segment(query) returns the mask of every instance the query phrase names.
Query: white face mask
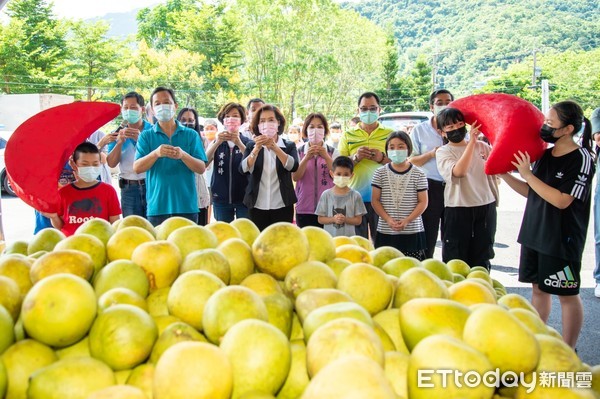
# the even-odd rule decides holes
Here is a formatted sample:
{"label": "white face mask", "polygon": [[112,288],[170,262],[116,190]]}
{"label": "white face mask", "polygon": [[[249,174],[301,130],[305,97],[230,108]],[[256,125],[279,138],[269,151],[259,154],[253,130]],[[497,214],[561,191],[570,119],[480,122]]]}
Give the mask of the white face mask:
{"label": "white face mask", "polygon": [[85,182],[90,183],[97,181],[97,178],[100,176],[102,168],[101,166],[94,166],[90,167],[78,167],[77,175]]}
{"label": "white face mask", "polygon": [[347,187],[349,185],[351,178],[352,177],[344,176],[334,176],[333,179],[334,184],[338,187],[341,188]]}
{"label": "white face mask", "polygon": [[154,113],[158,121],[162,122],[166,122],[174,118],[175,112],[175,106],[172,104],[161,104],[154,107]]}
{"label": "white face mask", "polygon": [[437,116],[440,112],[449,107],[446,105],[434,105],[433,108],[434,115]]}

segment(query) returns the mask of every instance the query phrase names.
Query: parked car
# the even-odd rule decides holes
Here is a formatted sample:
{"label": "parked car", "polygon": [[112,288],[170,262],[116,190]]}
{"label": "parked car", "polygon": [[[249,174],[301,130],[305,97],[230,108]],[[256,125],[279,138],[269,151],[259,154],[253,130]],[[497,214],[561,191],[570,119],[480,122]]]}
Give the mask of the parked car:
{"label": "parked car", "polygon": [[394,130],[404,130],[409,132],[414,126],[422,122],[429,120],[434,114],[430,112],[413,111],[415,112],[401,112],[389,113],[381,115],[380,114],[379,121],[381,124]]}
{"label": "parked car", "polygon": [[1,190],[12,196],[16,196],[10,185],[6,171],[5,165],[4,154],[7,142],[5,138],[0,136],[0,186]]}

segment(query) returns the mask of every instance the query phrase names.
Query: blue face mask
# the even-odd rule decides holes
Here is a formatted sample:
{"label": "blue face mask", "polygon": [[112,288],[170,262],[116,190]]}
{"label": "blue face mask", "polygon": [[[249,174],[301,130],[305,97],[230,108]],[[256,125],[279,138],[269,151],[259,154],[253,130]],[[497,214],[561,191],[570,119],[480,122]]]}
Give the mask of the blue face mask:
{"label": "blue face mask", "polygon": [[127,109],[123,109],[122,112],[122,118],[127,122],[131,124],[134,124],[138,122],[141,118],[141,111],[137,110]]}
{"label": "blue face mask", "polygon": [[154,113],[156,117],[159,122],[166,122],[174,118],[175,112],[175,106],[172,104],[161,104],[154,107]]}
{"label": "blue face mask", "polygon": [[359,116],[362,123],[367,124],[367,125],[372,124],[377,121],[379,115],[377,111],[367,111],[363,112],[360,112]]}
{"label": "blue face mask", "polygon": [[400,164],[404,162],[408,157],[408,150],[406,149],[401,149],[399,150],[388,150],[387,153],[387,157],[391,160],[393,164]]}

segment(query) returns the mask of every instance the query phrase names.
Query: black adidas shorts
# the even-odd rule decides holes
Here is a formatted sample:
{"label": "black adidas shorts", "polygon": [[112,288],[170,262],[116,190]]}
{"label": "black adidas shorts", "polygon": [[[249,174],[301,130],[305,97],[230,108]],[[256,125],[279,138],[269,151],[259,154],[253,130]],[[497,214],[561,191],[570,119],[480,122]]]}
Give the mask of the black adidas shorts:
{"label": "black adidas shorts", "polygon": [[519,274],[519,281],[522,282],[538,284],[540,290],[546,293],[565,296],[575,295],[579,294],[581,262],[570,261],[539,253],[539,252],[522,245],[521,248]]}

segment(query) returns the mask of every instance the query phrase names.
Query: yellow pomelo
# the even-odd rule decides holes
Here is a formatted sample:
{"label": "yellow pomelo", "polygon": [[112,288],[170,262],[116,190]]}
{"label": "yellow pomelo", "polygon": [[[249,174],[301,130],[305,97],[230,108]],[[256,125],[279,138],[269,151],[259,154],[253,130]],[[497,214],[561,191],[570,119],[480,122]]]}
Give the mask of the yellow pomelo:
{"label": "yellow pomelo", "polygon": [[292,319],[292,327],[290,337],[290,341],[301,339],[299,340],[304,340],[304,335],[302,326],[296,313],[294,311]]}
{"label": "yellow pomelo", "polygon": [[399,278],[394,296],[393,307],[398,308],[410,300],[416,298],[449,298],[448,289],[441,279],[429,271],[423,268],[411,268],[402,274]]}
{"label": "yellow pomelo", "polygon": [[144,311],[134,306],[122,304],[110,307],[98,316],[94,322],[89,334],[90,353],[95,358],[100,359],[116,371],[132,368],[144,361],[150,354],[157,337],[157,328],[153,319]]}
{"label": "yellow pomelo", "polygon": [[377,322],[373,321],[373,329],[374,331],[380,339],[384,349],[384,351],[394,351],[397,349],[396,348],[392,340],[385,330],[380,326]]}
{"label": "yellow pomelo", "polygon": [[88,254],[92,260],[94,267],[94,274],[98,273],[106,264],[106,249],[104,244],[96,237],[89,234],[79,234],[68,237],[61,241],[55,246],[54,251],[61,250],[77,250]]}
{"label": "yellow pomelo", "polygon": [[131,260],[145,271],[149,281],[150,293],[158,289],[170,286],[175,280],[179,274],[179,271],[182,260],[179,250],[175,245],[165,240],[141,243],[134,251],[131,256]]}
{"label": "yellow pomelo", "polygon": [[353,264],[343,270],[339,277],[337,288],[343,292],[347,293],[353,300],[362,306],[372,315],[378,313],[389,306],[393,295],[393,285],[382,270],[374,266],[366,264]]}
{"label": "yellow pomelo", "polygon": [[349,318],[341,318],[330,321],[323,325],[314,332],[308,341],[307,346],[307,369],[310,376],[314,378],[320,370],[330,363],[336,360],[349,355],[363,355],[373,360],[383,368],[384,362],[384,349],[380,339],[371,327],[360,321]]}
{"label": "yellow pomelo", "polygon": [[166,288],[159,289],[150,294],[146,299],[148,307],[148,313],[153,317],[161,316],[165,316],[169,315],[167,303],[168,294],[170,290],[170,287],[164,287]]}
{"label": "yellow pomelo", "polygon": [[516,308],[514,309],[510,309],[509,312],[525,325],[533,334],[549,334],[546,324],[535,314],[533,312],[520,308]]}
{"label": "yellow pomelo", "polygon": [[23,326],[23,322],[21,317],[19,317],[16,322],[15,321],[14,328],[15,340],[18,341],[24,340],[26,337],[25,331]]}
{"label": "yellow pomelo", "polygon": [[146,219],[140,216],[136,215],[129,215],[119,221],[118,225],[114,227],[116,231],[128,227],[139,227],[144,229],[151,233],[153,236],[157,236],[155,230],[152,224]]}
{"label": "yellow pomelo", "polygon": [[[454,378],[447,378],[446,384],[443,384],[442,375],[433,371],[440,370],[457,370],[463,373],[474,372],[481,376],[494,369],[492,365],[485,355],[458,339],[445,335],[432,335],[420,341],[411,353],[408,368],[408,396],[412,399],[445,399],[449,398],[476,399],[486,398],[491,399],[494,394],[494,387],[488,387],[484,384],[478,384],[472,388],[461,379],[457,385]],[[419,374],[425,371],[432,370],[432,373],[422,374],[428,377],[423,381],[432,386],[425,388],[419,386]]]}
{"label": "yellow pomelo", "polygon": [[368,312],[361,306],[353,302],[340,302],[322,306],[314,310],[304,319],[303,325],[303,333],[305,341],[308,341],[314,332],[316,331],[322,326],[332,320],[343,318],[351,318],[364,323],[372,328],[374,324],[372,319]]}
{"label": "yellow pomelo", "polygon": [[174,323],[180,322],[182,321],[178,318],[174,316],[170,315],[164,315],[160,316],[153,316],[153,318],[157,326],[159,337],[167,327]]}
{"label": "yellow pomelo", "polygon": [[192,341],[203,342],[208,342],[205,337],[190,325],[182,322],[178,322],[170,325],[161,333],[152,350],[149,361],[152,363],[156,364],[164,352],[169,348],[180,342]]}
{"label": "yellow pomelo", "polygon": [[465,280],[475,282],[480,284],[487,289],[494,298],[496,298],[496,292],[492,285],[488,280],[477,277],[472,277]]}
{"label": "yellow pomelo", "polygon": [[58,349],[55,351],[59,359],[70,357],[90,357],[89,346],[89,340],[87,336],[86,337],[74,344],[70,346],[64,348]]}
{"label": "yellow pomelo", "polygon": [[106,220],[99,218],[95,218],[86,222],[77,228],[75,235],[82,234],[89,234],[99,239],[105,245],[107,245],[108,241],[115,231],[112,225]]}
{"label": "yellow pomelo", "polygon": [[57,243],[65,238],[65,235],[59,230],[52,228],[46,228],[41,230],[29,241],[27,250],[27,254],[30,255],[34,254],[40,251],[52,251]]}
{"label": "yellow pomelo", "polygon": [[335,258],[326,263],[334,272],[338,278],[341,273],[344,269],[352,264],[349,260],[341,258]]}
{"label": "yellow pomelo", "polygon": [[446,265],[451,272],[454,273],[461,275],[466,278],[469,273],[470,273],[471,269],[469,265],[464,261],[460,259],[452,259],[446,263]]}
{"label": "yellow pomelo", "polygon": [[219,244],[230,238],[242,238],[241,235],[237,229],[228,223],[221,221],[216,221],[209,224],[205,227],[208,229],[216,236]]}
{"label": "yellow pomelo", "polygon": [[163,353],[155,368],[154,375],[153,390],[154,394],[153,399],[229,399],[233,388],[233,374],[231,364],[223,350],[211,344],[199,342],[182,342],[173,346]]}
{"label": "yellow pomelo", "polygon": [[167,306],[170,314],[176,317],[200,331],[204,330],[203,329],[202,319],[206,303],[211,296],[226,285],[219,278],[208,272],[200,270],[193,270],[179,276],[173,284],[167,298]]}
{"label": "yellow pomelo", "polygon": [[221,350],[226,354],[232,366],[233,372],[233,399],[249,392],[258,391],[274,394],[281,388],[288,374],[291,364],[291,350],[287,337],[279,330],[273,326],[263,321],[250,319],[241,321],[232,327],[225,335],[220,345]]}
{"label": "yellow pomelo", "polygon": [[592,378],[592,388],[593,392],[597,394],[597,395],[600,394],[600,364],[596,365],[591,368]]}
{"label": "yellow pomelo", "polygon": [[402,353],[395,351],[387,351],[385,354],[385,359],[384,372],[387,379],[389,381],[399,398],[408,398],[408,368],[410,356],[408,353]]}
{"label": "yellow pomelo", "polygon": [[127,370],[122,370],[114,372],[116,382],[118,385],[125,384],[125,383],[132,371],[132,369],[125,369]]}
{"label": "yellow pomelo", "polygon": [[370,252],[374,250],[375,250],[375,248],[371,240],[368,239],[364,237],[357,235],[355,235],[350,237],[351,238],[360,246]]}
{"label": "yellow pomelo", "polygon": [[87,398],[89,394],[101,389],[114,385],[116,381],[112,370],[106,364],[96,359],[87,357],[79,357],[75,358],[66,358],[58,361],[32,374],[27,394],[28,399],[56,399]]}
{"label": "yellow pomelo", "polygon": [[292,224],[284,222],[280,222],[267,227],[257,238],[252,247],[253,258],[257,268],[261,272],[269,274],[279,280],[283,280],[290,270],[308,259],[310,249],[308,240],[300,228]]}
{"label": "yellow pomelo", "polygon": [[400,307],[400,327],[404,341],[408,349],[411,350],[422,340],[428,336],[438,334],[444,334],[458,339],[462,338],[466,322],[471,312],[468,307],[452,300],[436,298],[418,298],[407,302]]}
{"label": "yellow pomelo", "polygon": [[353,238],[345,236],[337,236],[332,238],[333,241],[336,248],[343,245],[358,245],[358,244]]}
{"label": "yellow pomelo", "polygon": [[69,273],[77,276],[89,281],[94,273],[94,264],[92,259],[87,253],[76,250],[55,250],[42,256],[33,263],[30,270],[30,277],[33,284],[49,276],[60,273]]}
{"label": "yellow pomelo", "polygon": [[48,345],[62,347],[71,345],[83,338],[90,328],[96,316],[97,307],[95,294],[90,284],[86,281],[70,274],[56,274],[40,281],[30,290],[23,301],[22,312],[23,325],[28,335],[33,338]]}
{"label": "yellow pomelo", "polygon": [[505,306],[509,309],[520,308],[530,311],[539,316],[538,312],[528,300],[524,297],[518,294],[514,293],[510,293],[503,296],[498,300],[498,304]]}
{"label": "yellow pomelo", "polygon": [[19,317],[21,310],[21,305],[23,301],[19,287],[16,282],[9,278],[4,276],[0,276],[0,306],[2,306],[8,311],[12,318],[15,323]]}
{"label": "yellow pomelo", "polygon": [[470,279],[469,279],[453,284],[449,289],[450,299],[461,303],[467,306],[479,303],[483,303],[496,304],[496,297],[492,294],[488,288]]}
{"label": "yellow pomelo", "polygon": [[232,285],[240,284],[243,280],[254,272],[254,268],[255,266],[251,248],[246,242],[238,238],[233,238],[227,240],[219,245],[216,249],[224,255],[228,262],[230,267],[230,279],[229,284]]}
{"label": "yellow pomelo", "polygon": [[180,228],[188,226],[195,226],[196,224],[192,221],[183,217],[175,216],[176,217],[171,217],[164,221],[160,226],[155,229],[156,233],[156,240],[165,240],[175,231]]}
{"label": "yellow pomelo", "polygon": [[246,218],[239,218],[229,223],[238,230],[242,239],[251,247],[253,244],[256,238],[260,235],[260,231],[256,225],[250,220]]}
{"label": "yellow pomelo", "polygon": [[309,384],[309,378],[306,367],[306,346],[303,340],[295,340],[290,342],[291,356],[291,366],[287,377],[281,389],[277,395],[277,399],[295,399],[300,397],[308,384]]}
{"label": "yellow pomelo", "polygon": [[102,312],[111,306],[122,304],[127,304],[135,306],[147,312],[148,310],[146,300],[135,292],[127,288],[118,287],[110,290],[101,295],[98,299],[98,313]]}
{"label": "yellow pomelo", "polygon": [[248,288],[239,286],[229,286],[219,290],[212,295],[205,304],[203,318],[202,322],[205,335],[212,343],[219,343],[227,331],[237,323],[245,319],[257,319],[268,322],[268,311],[261,297]]}
{"label": "yellow pomelo", "polygon": [[308,289],[321,288],[335,288],[337,283],[337,279],[334,272],[329,267],[323,263],[318,261],[306,261],[292,268],[285,277],[285,285],[286,291],[296,298],[299,294]]}
{"label": "yellow pomelo", "polygon": [[168,241],[174,244],[179,248],[182,258],[186,258],[190,254],[198,250],[213,249],[218,246],[219,242],[215,234],[207,228],[202,226],[193,225],[179,228],[169,235],[167,241]]}
{"label": "yellow pomelo", "polygon": [[27,249],[29,244],[25,241],[14,241],[10,243],[9,243],[2,252],[2,255],[13,254],[17,254],[28,255]]}
{"label": "yellow pomelo", "polygon": [[318,288],[320,289],[308,289],[297,296],[295,303],[295,308],[299,318],[302,323],[312,311],[321,307],[335,303],[342,302],[354,302],[352,298],[347,294],[336,289]]}
{"label": "yellow pomelo", "polygon": [[409,354],[409,352],[403,338],[400,323],[400,309],[387,309],[373,316],[373,321],[380,325],[390,338],[392,341],[397,352],[405,354]]}
{"label": "yellow pomelo", "polygon": [[307,226],[301,229],[308,241],[309,245],[309,256],[308,260],[313,261],[318,261],[326,263],[334,259],[335,257],[335,244],[330,234],[326,231],[318,227],[312,226]]}
{"label": "yellow pomelo", "polygon": [[48,253],[50,251],[41,250],[43,251],[38,251],[28,256],[28,258],[33,264],[33,260],[34,261],[40,257]]}
{"label": "yellow pomelo", "polygon": [[467,275],[467,279],[475,278],[479,278],[484,280],[488,282],[491,286],[493,284],[492,279],[489,274],[489,273],[479,270],[475,270],[471,269],[470,273]]}
{"label": "yellow pomelo", "polygon": [[114,261],[102,268],[95,278],[93,283],[96,294],[99,297],[107,291],[117,287],[127,288],[135,292],[143,298],[148,297],[149,287],[149,282],[145,272],[142,268],[131,261],[122,259]]}
{"label": "yellow pomelo", "polygon": [[373,250],[369,252],[373,260],[372,264],[377,267],[380,268],[389,261],[398,258],[404,257],[404,254],[396,248],[389,246],[383,246]]}
{"label": "yellow pomelo", "polygon": [[453,282],[456,283],[463,281],[466,279],[463,275],[457,273],[453,273]]}
{"label": "yellow pomelo", "polygon": [[8,378],[7,374],[6,369],[3,363],[0,360],[0,397],[4,398],[7,390],[8,382]]}
{"label": "yellow pomelo", "polygon": [[[464,327],[463,338],[464,342],[486,355],[494,367],[499,368],[501,373],[508,371],[529,373],[534,370],[540,357],[540,346],[536,338],[517,318],[501,307],[487,304],[480,304],[473,310]],[[513,356],[516,352],[520,356]],[[510,345],[505,344],[510,341]]]}
{"label": "yellow pomelo", "polygon": [[18,254],[14,254],[12,255],[4,255],[0,257],[0,276],[4,276],[9,278],[16,282],[20,290],[22,299],[32,286],[32,283],[30,277],[30,273],[31,261],[25,257]]}
{"label": "yellow pomelo", "polygon": [[15,343],[10,347],[1,355],[0,359],[6,368],[8,383],[8,387],[5,399],[22,399],[27,398],[27,392],[29,384],[29,379],[32,373],[49,365],[59,360],[53,350],[49,347],[32,339],[26,339]]}
{"label": "yellow pomelo", "polygon": [[116,231],[120,225],[123,219],[119,219],[115,220],[112,224],[113,230]]}
{"label": "yellow pomelo", "polygon": [[536,368],[539,377],[539,373],[544,371],[549,372],[572,372],[579,371],[582,365],[581,361],[573,349],[562,340],[545,334],[536,334],[535,337],[539,343],[540,353],[539,361]]}
{"label": "yellow pomelo", "polygon": [[453,282],[453,274],[445,263],[440,260],[435,259],[427,259],[421,262],[423,267],[428,270],[441,279],[446,281]]}
{"label": "yellow pomelo", "polygon": [[278,293],[284,293],[281,287],[275,279],[271,276],[267,274],[261,273],[256,273],[248,276],[240,283],[240,285],[249,288],[260,296],[263,297]]}
{"label": "yellow pomelo", "polygon": [[127,227],[116,232],[111,236],[106,245],[107,253],[107,257],[109,261],[113,261],[119,259],[131,260],[132,255],[135,249],[140,245],[144,243],[154,241],[154,236],[146,230],[139,227]]}
{"label": "yellow pomelo", "polygon": [[203,249],[201,250],[193,251],[185,257],[180,268],[180,275],[191,270],[202,270],[210,273],[218,277],[225,284],[229,284],[230,278],[230,266],[228,260],[222,253],[215,249]]}
{"label": "yellow pomelo", "polygon": [[8,311],[3,307],[5,306],[0,305],[0,355],[10,346],[15,342],[14,322],[12,317]]}
{"label": "yellow pomelo", "polygon": [[115,385],[97,391],[89,395],[86,399],[148,399],[144,392],[140,389],[132,386],[126,385]]}
{"label": "yellow pomelo", "polygon": [[397,399],[392,387],[386,378],[381,365],[367,357],[359,355],[350,355],[338,359],[332,362],[322,369],[317,376],[312,379],[303,394],[302,399],[329,399],[350,398],[389,399]]}
{"label": "yellow pomelo", "polygon": [[369,252],[365,249],[355,244],[353,245],[347,244],[336,247],[336,258],[341,258],[346,259],[353,263],[365,263],[372,264],[373,260]]}
{"label": "yellow pomelo", "polygon": [[155,365],[151,363],[144,363],[134,368],[127,379],[126,384],[132,386],[136,387],[143,391],[148,399],[153,399],[153,385]]}
{"label": "yellow pomelo", "polygon": [[384,272],[394,276],[399,277],[406,271],[411,268],[416,267],[422,267],[421,262],[417,259],[412,257],[402,256],[404,257],[395,258],[388,261],[381,267]]}
{"label": "yellow pomelo", "polygon": [[290,339],[293,321],[293,303],[284,293],[277,293],[268,296],[262,297],[268,312],[268,322],[283,332],[285,336]]}

